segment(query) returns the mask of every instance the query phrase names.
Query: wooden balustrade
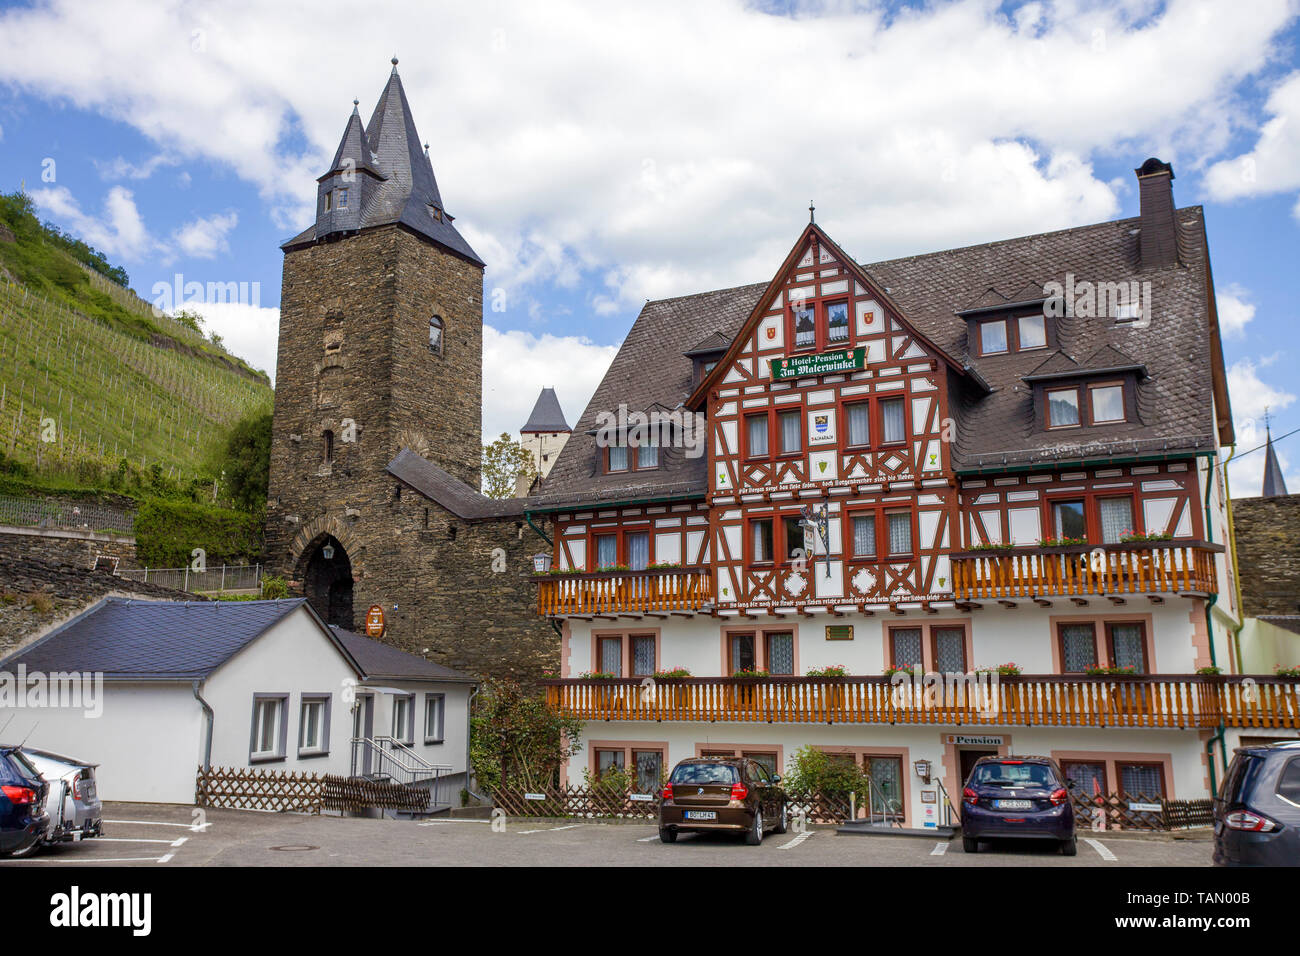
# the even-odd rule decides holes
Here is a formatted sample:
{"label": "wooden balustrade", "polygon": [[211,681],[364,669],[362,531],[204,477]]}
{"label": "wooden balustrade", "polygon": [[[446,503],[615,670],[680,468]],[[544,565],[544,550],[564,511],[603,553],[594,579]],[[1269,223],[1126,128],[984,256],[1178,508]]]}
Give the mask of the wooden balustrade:
{"label": "wooden balustrade", "polygon": [[1222,722],[1234,727],[1300,728],[1300,681],[1291,678],[1183,675],[1117,676],[1047,675],[979,678],[974,675],[956,675],[958,680],[928,689],[911,679],[897,686],[887,677],[794,678],[569,679],[544,681],[549,705],[584,720],[775,722],[815,723],[1126,727],[1159,728],[1210,728]]}
{"label": "wooden balustrade", "polygon": [[536,578],[539,587],[538,600],[539,614],[546,616],[574,616],[665,611],[695,612],[712,599],[711,576],[705,568],[671,568],[646,570],[555,574]]}
{"label": "wooden balustrade", "polygon": [[1076,546],[1057,548],[1016,548],[1003,551],[965,552],[951,557],[953,589],[957,600],[1026,598],[1066,596],[1174,593],[1213,594],[1218,589],[1214,555],[1223,547],[1206,543],[1136,542],[1122,545]]}

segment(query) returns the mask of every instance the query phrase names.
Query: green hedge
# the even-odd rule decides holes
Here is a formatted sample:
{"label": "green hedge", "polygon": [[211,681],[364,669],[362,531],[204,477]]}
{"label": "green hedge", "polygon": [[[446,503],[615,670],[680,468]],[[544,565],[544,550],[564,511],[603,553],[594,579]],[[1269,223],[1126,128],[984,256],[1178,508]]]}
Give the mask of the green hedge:
{"label": "green hedge", "polygon": [[193,549],[204,549],[208,566],[259,561],[262,550],[262,522],[259,517],[228,509],[182,501],[150,499],[141,506],[135,522],[137,562],[148,567],[182,567],[191,564]]}

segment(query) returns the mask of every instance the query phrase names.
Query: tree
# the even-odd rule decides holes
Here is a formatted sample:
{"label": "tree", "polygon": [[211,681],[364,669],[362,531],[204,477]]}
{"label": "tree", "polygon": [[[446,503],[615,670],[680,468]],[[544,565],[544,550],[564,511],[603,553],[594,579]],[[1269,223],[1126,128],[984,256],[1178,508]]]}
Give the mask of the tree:
{"label": "tree", "polygon": [[266,410],[248,414],[233,426],[224,445],[222,460],[217,470],[224,470],[228,495],[236,506],[250,514],[264,510],[268,493],[272,422],[272,411]]}
{"label": "tree", "polygon": [[798,750],[788,765],[783,782],[787,791],[798,796],[817,794],[845,795],[851,792],[866,793],[867,777],[859,766],[853,761],[830,755],[811,746],[806,746]]}
{"label": "tree", "polygon": [[497,499],[509,498],[515,496],[516,480],[519,476],[526,476],[530,482],[537,472],[531,455],[519,442],[512,440],[508,433],[502,433],[499,438],[483,447],[482,458],[482,490],[487,497]]}
{"label": "tree", "polygon": [[581,721],[551,709],[540,694],[525,691],[516,681],[488,679],[476,703],[476,712],[471,719],[471,758],[480,786],[489,792],[508,787],[534,791],[551,786],[562,763],[580,751]]}

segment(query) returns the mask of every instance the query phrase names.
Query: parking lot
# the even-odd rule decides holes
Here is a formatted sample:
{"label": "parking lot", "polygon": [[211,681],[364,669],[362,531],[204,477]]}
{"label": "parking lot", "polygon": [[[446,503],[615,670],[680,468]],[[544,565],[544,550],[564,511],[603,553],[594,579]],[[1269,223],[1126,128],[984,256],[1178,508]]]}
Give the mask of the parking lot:
{"label": "parking lot", "polygon": [[167,866],[321,866],[416,865],[523,866],[535,865],[678,866],[754,865],[771,866],[1008,866],[1110,867],[1209,866],[1211,845],[1203,836],[1183,838],[1080,832],[1078,856],[1068,859],[1037,843],[1002,843],[975,855],[962,853],[960,842],[918,837],[840,835],[828,827],[768,836],[761,847],[747,847],[731,836],[683,835],[676,844],[661,845],[654,825],[512,819],[496,829],[487,820],[400,821],[134,804],[105,804],[105,836],[78,843],[64,844],[28,859],[0,861],[0,866],[80,867],[90,865],[154,867]]}

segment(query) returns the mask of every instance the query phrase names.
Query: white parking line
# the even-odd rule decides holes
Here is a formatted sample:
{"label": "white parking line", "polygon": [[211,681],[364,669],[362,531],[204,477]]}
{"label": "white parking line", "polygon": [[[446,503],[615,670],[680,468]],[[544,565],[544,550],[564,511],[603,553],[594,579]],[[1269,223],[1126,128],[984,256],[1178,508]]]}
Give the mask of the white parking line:
{"label": "white parking line", "polygon": [[930,855],[935,856],[941,856],[946,854],[949,846],[949,842],[943,842],[936,844]]}
{"label": "white parking line", "polygon": [[435,826],[453,824],[463,824],[461,823],[491,825],[493,821],[480,819],[449,819],[447,820],[432,820],[422,822],[416,825],[423,827],[426,826]]}
{"label": "white parking line", "polygon": [[138,820],[110,820],[106,819],[101,822],[107,823],[128,825],[153,825],[179,827],[196,832],[201,832],[212,825],[210,821],[200,824],[187,824],[171,822],[165,822]]}
{"label": "white parking line", "polygon": [[158,843],[162,844],[175,845],[174,841],[166,839],[130,838],[97,837],[93,840],[100,843],[115,842],[142,843]]}
{"label": "white parking line", "polygon": [[158,858],[156,862],[161,864],[169,862],[175,855],[175,852],[170,852],[162,857]]}
{"label": "white parking line", "polygon": [[550,828],[545,828],[522,831],[516,831],[520,834],[531,834],[541,832],[552,832],[560,830],[566,830],[580,827],[583,824],[574,824],[572,825],[568,825]]}
{"label": "white parking line", "polygon": [[638,838],[637,842],[648,842],[657,841],[661,838],[656,834],[646,837]]}
{"label": "white parking line", "polygon": [[814,831],[808,830],[798,834],[791,839],[777,847],[778,850],[787,850],[796,847],[810,838],[814,835]]}
{"label": "white parking line", "polygon": [[1091,846],[1105,861],[1116,861],[1116,855],[1098,840],[1090,838],[1084,838],[1084,842]]}

